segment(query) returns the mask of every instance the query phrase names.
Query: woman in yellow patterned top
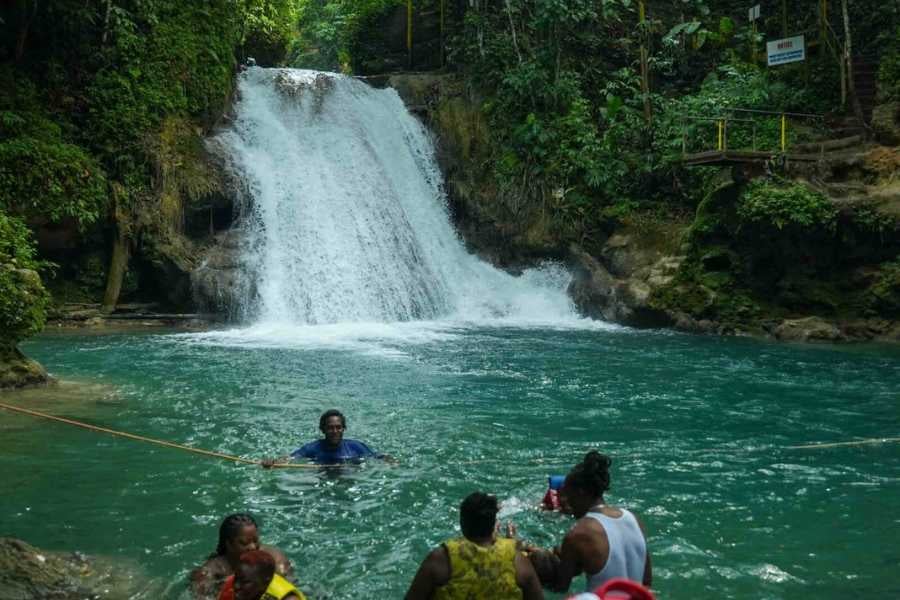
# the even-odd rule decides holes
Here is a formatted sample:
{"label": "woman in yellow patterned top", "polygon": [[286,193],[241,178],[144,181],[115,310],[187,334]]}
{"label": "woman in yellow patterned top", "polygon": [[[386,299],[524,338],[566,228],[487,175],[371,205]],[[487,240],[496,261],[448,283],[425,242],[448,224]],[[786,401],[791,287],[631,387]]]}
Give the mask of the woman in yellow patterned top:
{"label": "woman in yellow patterned top", "polygon": [[426,557],[415,576],[405,597],[408,600],[544,600],[543,590],[530,561],[516,549],[516,540],[496,537],[496,516],[500,508],[496,498],[478,491],[469,495],[460,505],[460,521],[463,537],[447,541]]}

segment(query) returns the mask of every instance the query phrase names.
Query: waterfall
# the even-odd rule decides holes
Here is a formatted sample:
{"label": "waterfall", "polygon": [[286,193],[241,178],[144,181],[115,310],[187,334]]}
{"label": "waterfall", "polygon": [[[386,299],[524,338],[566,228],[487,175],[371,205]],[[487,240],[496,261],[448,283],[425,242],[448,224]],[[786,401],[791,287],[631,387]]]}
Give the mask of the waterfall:
{"label": "waterfall", "polygon": [[243,272],[250,283],[242,308],[248,320],[260,323],[315,325],[354,322],[383,323],[453,319],[471,321],[498,319],[550,321],[577,319],[565,291],[570,277],[562,267],[549,265],[514,277],[468,253],[451,224],[442,178],[429,132],[406,108],[394,89],[378,90],[347,76],[303,70],[250,68],[241,75],[234,122],[215,141],[247,198],[241,220],[244,243],[242,254]]}

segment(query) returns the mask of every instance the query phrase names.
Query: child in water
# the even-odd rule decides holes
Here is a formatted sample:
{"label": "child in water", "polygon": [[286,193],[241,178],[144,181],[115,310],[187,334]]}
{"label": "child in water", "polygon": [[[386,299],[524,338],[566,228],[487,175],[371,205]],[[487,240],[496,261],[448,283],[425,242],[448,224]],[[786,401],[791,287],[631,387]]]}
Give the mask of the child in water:
{"label": "child in water", "polygon": [[548,489],[544,496],[541,505],[541,509],[549,511],[560,511],[562,508],[559,492],[565,480],[565,476],[559,475],[552,475],[548,477]]}
{"label": "child in water", "polygon": [[227,578],[218,596],[218,600],[306,600],[304,594],[288,581],[275,572],[275,562],[271,555],[265,551],[255,550],[241,554],[235,573]]}

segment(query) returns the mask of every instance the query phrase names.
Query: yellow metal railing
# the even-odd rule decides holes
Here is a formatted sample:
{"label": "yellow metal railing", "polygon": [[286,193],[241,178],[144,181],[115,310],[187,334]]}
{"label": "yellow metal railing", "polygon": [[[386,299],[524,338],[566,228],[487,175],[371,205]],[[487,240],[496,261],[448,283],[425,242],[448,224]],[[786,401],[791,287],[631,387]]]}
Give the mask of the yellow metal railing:
{"label": "yellow metal railing", "polygon": [[[706,116],[684,115],[682,122],[682,154],[688,154],[689,133],[696,133],[696,128],[689,132],[688,122],[702,123],[707,122],[715,125],[715,149],[704,147],[701,152],[717,151],[724,152],[729,150],[756,151],[778,153],[786,153],[790,145],[790,125],[804,122],[815,127],[820,126],[824,115],[803,113],[767,111],[737,108],[729,109],[719,116]],[[777,129],[777,140],[774,145],[770,143],[759,144],[759,128],[766,125]],[[729,140],[729,132],[746,127],[750,133],[748,135],[746,129],[736,142],[734,133]],[[773,141],[771,132],[768,140]]]}

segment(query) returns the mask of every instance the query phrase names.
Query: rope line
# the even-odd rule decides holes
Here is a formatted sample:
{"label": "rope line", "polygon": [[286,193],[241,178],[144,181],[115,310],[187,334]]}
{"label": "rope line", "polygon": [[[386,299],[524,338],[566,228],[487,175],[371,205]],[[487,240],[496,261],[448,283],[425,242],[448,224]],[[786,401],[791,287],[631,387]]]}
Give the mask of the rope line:
{"label": "rope line", "polygon": [[790,446],[786,447],[786,449],[796,450],[799,449],[810,449],[827,448],[851,446],[865,445],[900,442],[900,437],[895,438],[873,438],[854,441],[827,443],[818,443],[802,445]]}
{"label": "rope line", "polygon": [[[111,435],[176,449],[209,457],[217,458],[237,463],[261,466],[264,461],[244,458],[188,446],[172,442],[147,437],[126,432],[119,431],[53,415],[34,410],[14,406],[0,402],[0,408],[15,412],[59,422]],[[338,467],[342,465],[319,465],[299,463],[275,463],[269,468],[295,468],[318,469],[324,467]]]}
{"label": "rope line", "polygon": [[[131,433],[119,431],[16,406],[0,403],[0,408],[15,412],[79,427],[89,430],[184,451],[204,456],[230,461],[235,463],[262,466],[264,461],[245,458],[188,446],[172,442],[147,437]],[[900,442],[900,436],[890,438],[872,438],[853,441],[796,445],[783,447],[787,450],[800,450],[858,446]],[[342,467],[342,465],[323,465],[300,463],[273,463],[268,468],[293,469],[313,469]],[[551,466],[558,459],[550,458],[531,459],[532,464]],[[480,464],[492,462],[500,462],[495,459],[480,459],[461,462],[457,464]]]}

